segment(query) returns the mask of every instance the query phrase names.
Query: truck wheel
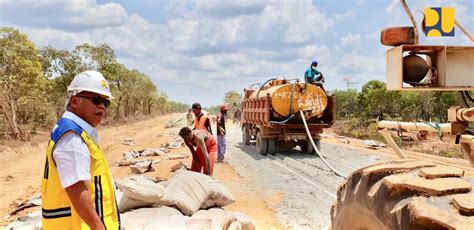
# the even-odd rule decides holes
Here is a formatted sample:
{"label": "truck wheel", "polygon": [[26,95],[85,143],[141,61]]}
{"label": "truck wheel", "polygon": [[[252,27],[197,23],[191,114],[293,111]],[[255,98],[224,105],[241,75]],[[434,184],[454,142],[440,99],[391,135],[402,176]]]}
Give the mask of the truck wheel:
{"label": "truck wheel", "polygon": [[474,178],[464,176],[464,171],[454,167],[438,165],[432,162],[403,159],[369,166],[353,172],[345,182],[338,188],[337,199],[331,209],[331,229],[471,229],[474,224],[472,217],[474,213],[472,202],[474,195],[471,189],[474,185]]}
{"label": "truck wheel", "polygon": [[257,152],[262,155],[266,155],[268,151],[268,139],[264,138],[262,138],[261,132],[258,132],[257,135],[256,140],[256,144]]}
{"label": "truck wheel", "polygon": [[242,140],[245,145],[250,145],[250,141],[251,137],[249,133],[249,131],[246,125],[243,125],[242,128]]}
{"label": "truck wheel", "polygon": [[[319,139],[313,139],[314,142],[319,152],[321,149],[321,140]],[[315,153],[315,152],[313,149],[313,153]]]}
{"label": "truck wheel", "polygon": [[276,146],[276,139],[274,138],[269,138],[268,141],[268,153],[273,154],[275,154]]}
{"label": "truck wheel", "polygon": [[313,153],[314,151],[313,147],[310,141],[308,140],[306,141],[301,141],[301,146],[300,144],[301,151],[302,153],[309,154]]}

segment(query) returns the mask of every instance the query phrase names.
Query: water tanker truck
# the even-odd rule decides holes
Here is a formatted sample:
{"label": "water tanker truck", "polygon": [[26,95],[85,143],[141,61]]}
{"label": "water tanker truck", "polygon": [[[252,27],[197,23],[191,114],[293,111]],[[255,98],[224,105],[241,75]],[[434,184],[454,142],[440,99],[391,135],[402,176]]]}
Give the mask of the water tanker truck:
{"label": "water tanker truck", "polygon": [[[323,128],[328,128],[335,122],[335,95],[328,96],[325,91],[315,85],[305,83],[301,83],[297,80],[279,79],[275,78],[269,80],[262,84],[253,84],[244,90],[244,96],[241,121],[242,127],[242,139],[245,144],[249,146],[251,140],[256,140],[256,144],[257,152],[263,155],[269,154],[274,154],[277,147],[290,149],[300,145],[301,152],[308,153],[314,153],[314,148],[308,138],[302,119],[306,120],[309,130],[318,149],[320,148],[320,135],[323,131]],[[299,115],[301,110],[305,116]]]}

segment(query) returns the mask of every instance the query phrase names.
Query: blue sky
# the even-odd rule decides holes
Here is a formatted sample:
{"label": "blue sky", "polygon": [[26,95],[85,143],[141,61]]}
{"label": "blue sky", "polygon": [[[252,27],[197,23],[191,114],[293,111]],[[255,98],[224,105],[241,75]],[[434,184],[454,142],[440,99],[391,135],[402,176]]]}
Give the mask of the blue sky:
{"label": "blue sky", "polygon": [[[352,76],[358,88],[370,79],[385,81],[385,50],[389,48],[380,44],[380,32],[383,27],[411,25],[398,0],[326,0],[322,1],[300,0],[287,1],[279,0],[246,1],[196,0],[157,1],[147,0],[79,0],[73,1],[47,0],[42,1],[0,0],[0,26],[13,26],[25,33],[40,47],[47,45],[62,49],[72,49],[77,45],[85,42],[93,44],[108,43],[114,48],[120,61],[130,68],[135,68],[149,75],[161,91],[165,91],[171,99],[189,104],[198,101],[206,106],[215,105],[221,102],[226,91],[234,90],[240,92],[251,84],[264,81],[272,77],[300,78],[313,59],[317,59],[326,78],[326,89],[347,89],[343,77]],[[456,11],[456,19],[474,34],[474,0],[406,0],[420,25],[422,15],[417,11],[432,6],[453,6]],[[421,34],[421,44],[473,45],[457,29],[455,37],[430,39]]]}

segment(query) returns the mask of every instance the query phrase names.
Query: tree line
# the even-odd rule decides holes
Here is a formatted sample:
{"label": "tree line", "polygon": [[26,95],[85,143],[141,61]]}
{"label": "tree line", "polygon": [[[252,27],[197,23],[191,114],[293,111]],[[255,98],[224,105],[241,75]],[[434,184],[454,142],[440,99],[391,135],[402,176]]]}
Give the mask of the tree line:
{"label": "tree line", "polygon": [[371,80],[362,86],[360,91],[353,89],[331,91],[336,95],[336,109],[338,123],[345,123],[340,126],[340,134],[348,135],[356,137],[369,137],[371,132],[376,133],[375,120],[414,121],[436,122],[443,123],[448,122],[447,111],[451,106],[460,106],[464,105],[462,98],[459,93],[455,92],[425,91],[387,91],[385,83],[375,80]]}
{"label": "tree line", "polygon": [[387,91],[385,83],[375,80],[371,80],[362,86],[361,92],[354,89],[342,90],[337,90],[333,91],[337,99],[336,105],[337,111],[337,115],[339,119],[345,119],[355,117],[365,120],[377,118],[386,120],[391,119],[407,121],[447,122],[447,111],[450,107],[464,104],[459,94],[455,92],[425,91]]}
{"label": "tree line", "polygon": [[86,70],[95,70],[101,72],[109,82],[112,93],[115,98],[108,110],[107,122],[122,121],[128,118],[144,115],[159,114],[188,111],[189,105],[169,100],[166,94],[158,89],[149,76],[135,69],[129,69],[119,62],[113,49],[108,44],[92,45],[86,43],[76,46],[74,50],[63,50],[48,46],[38,49],[34,43],[24,34],[14,28],[0,27],[0,131],[3,137],[18,139],[24,138],[26,133],[42,127],[49,128],[64,113],[64,104],[66,100],[67,88],[75,75]]}

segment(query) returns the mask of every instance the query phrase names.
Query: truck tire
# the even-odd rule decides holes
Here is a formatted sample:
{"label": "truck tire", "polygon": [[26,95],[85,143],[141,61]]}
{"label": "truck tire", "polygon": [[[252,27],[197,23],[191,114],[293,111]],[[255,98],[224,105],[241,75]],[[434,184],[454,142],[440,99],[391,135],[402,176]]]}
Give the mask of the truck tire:
{"label": "truck tire", "polygon": [[269,138],[268,141],[268,153],[271,154],[275,154],[276,148],[276,139],[274,138]]}
{"label": "truck tire", "polygon": [[474,185],[474,178],[464,177],[464,171],[454,167],[438,165],[429,161],[411,160],[403,159],[369,166],[353,172],[337,191],[337,199],[331,209],[331,229],[447,229],[472,229],[473,224],[474,208],[472,204],[474,193],[471,189]]}
{"label": "truck tire", "polygon": [[310,154],[314,152],[314,149],[310,141],[308,140],[306,141],[301,141],[301,146],[300,144],[301,152],[305,154]]}
{"label": "truck tire", "polygon": [[[321,149],[321,140],[319,139],[313,139],[314,142],[319,152]],[[317,153],[314,151],[313,149],[313,153]]]}
{"label": "truck tire", "polygon": [[251,138],[250,133],[247,127],[248,126],[244,124],[243,126],[242,124],[242,140],[245,145],[250,145],[250,142]]}
{"label": "truck tire", "polygon": [[257,152],[262,155],[267,155],[268,149],[268,139],[264,138],[263,139],[260,131],[257,134],[256,140],[256,144]]}

